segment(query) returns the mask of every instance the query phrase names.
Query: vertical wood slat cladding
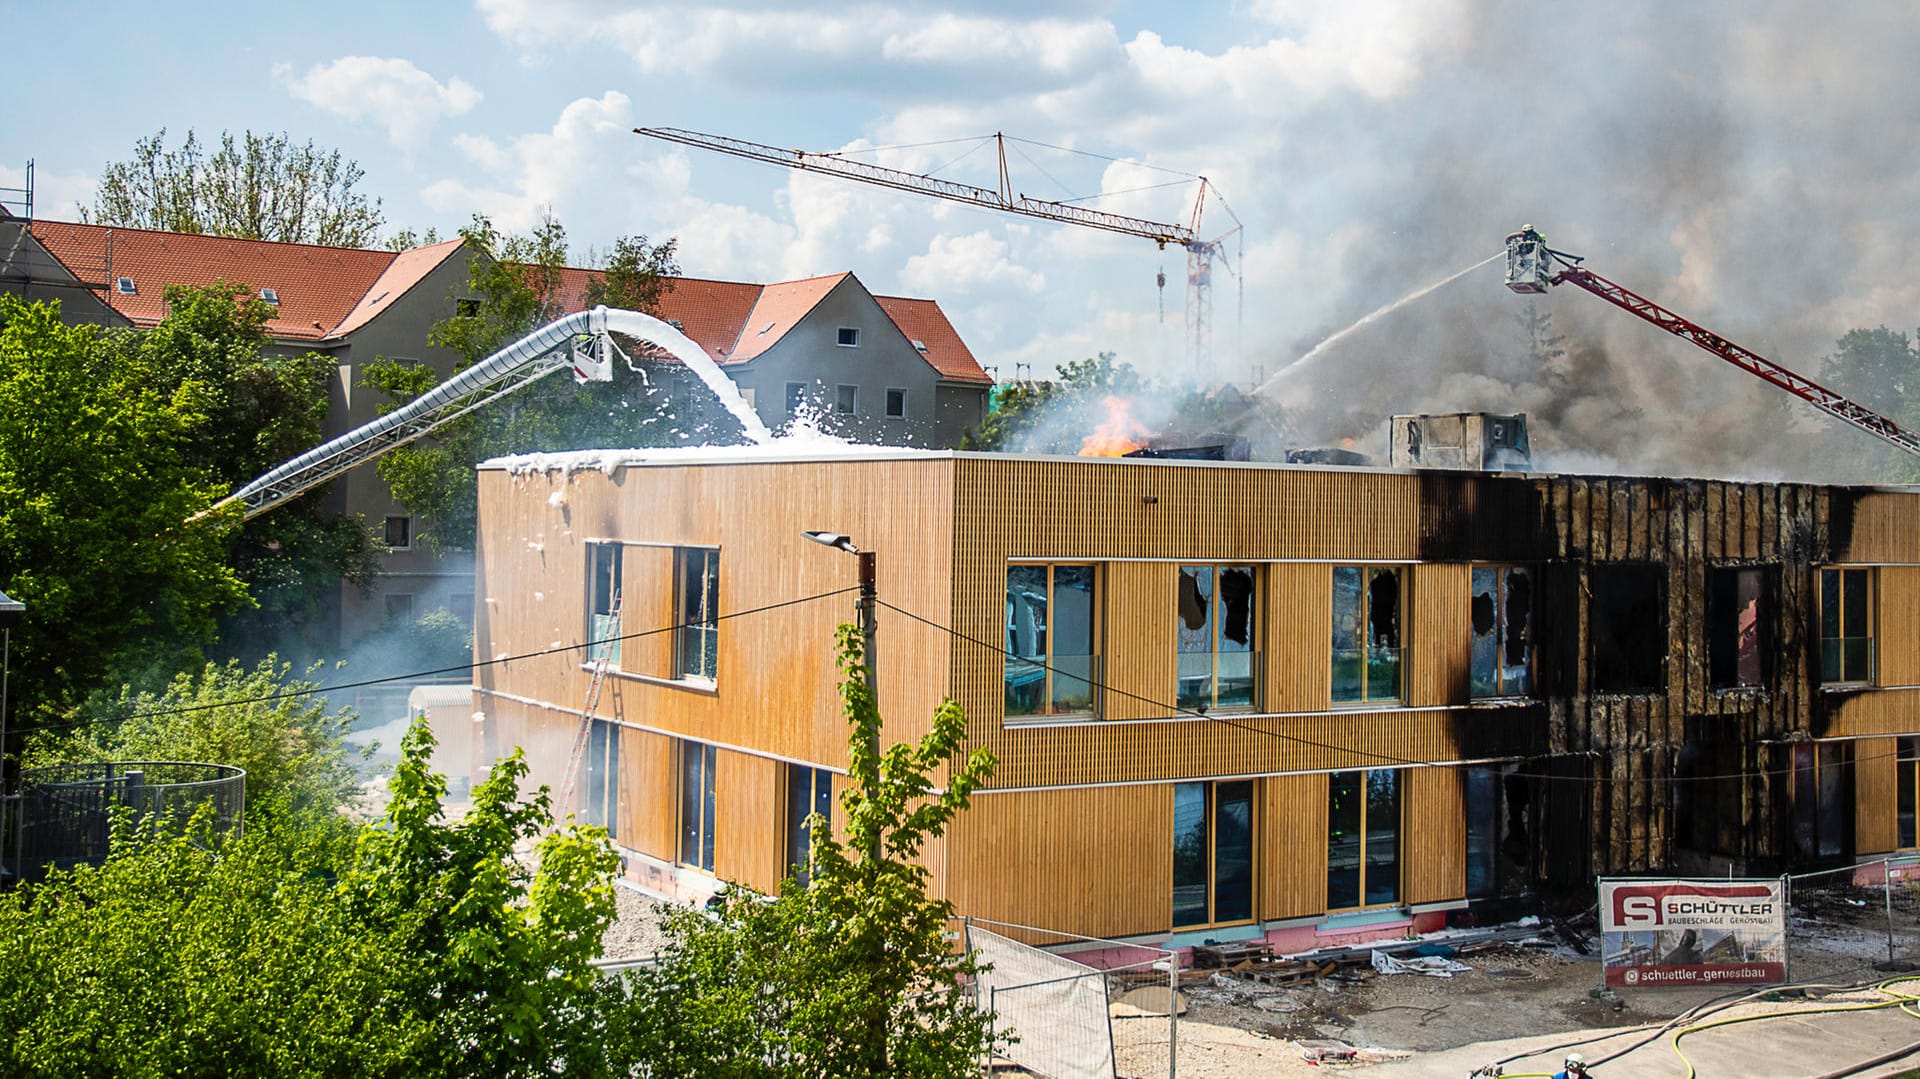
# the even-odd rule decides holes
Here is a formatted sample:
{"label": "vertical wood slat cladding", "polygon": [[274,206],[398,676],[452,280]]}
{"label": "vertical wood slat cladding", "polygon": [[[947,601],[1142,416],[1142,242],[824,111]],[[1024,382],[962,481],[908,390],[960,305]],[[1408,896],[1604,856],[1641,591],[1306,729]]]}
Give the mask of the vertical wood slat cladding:
{"label": "vertical wood slat cladding", "polygon": [[784,876],[785,796],[785,769],[780,761],[720,749],[715,760],[715,875],[724,880],[740,882],[764,893],[773,893]]}
{"label": "vertical wood slat cladding", "polygon": [[1469,701],[1470,649],[1471,566],[1463,564],[1426,564],[1410,567],[1407,633],[1404,641],[1409,705],[1464,705]]}
{"label": "vertical wood slat cladding", "polygon": [[1877,585],[1875,641],[1876,661],[1876,683],[1887,686],[1920,686],[1920,566],[1883,566],[1876,569]]}
{"label": "vertical wood slat cladding", "polygon": [[1829,710],[1827,725],[1821,734],[1828,737],[1869,737],[1880,735],[1920,733],[1920,689],[1885,689],[1829,695],[1823,703]]}
{"label": "vertical wood slat cladding", "polygon": [[1258,914],[1262,919],[1277,920],[1321,914],[1326,909],[1329,789],[1329,777],[1325,772],[1269,777],[1259,783],[1261,803],[1258,819],[1263,822],[1264,845],[1258,859],[1260,881]]}
{"label": "vertical wood slat cladding", "polygon": [[1172,927],[1173,789],[1169,784],[1133,787],[1091,788],[977,795],[949,829],[946,894],[959,910],[972,915],[1045,928],[1071,926],[1087,936],[1109,936],[1164,932]]}
{"label": "vertical wood slat cladding", "polygon": [[[478,579],[486,632],[475,640],[479,656],[522,655],[582,642],[586,628],[585,540],[613,540],[720,548],[718,680],[714,686],[609,677],[598,712],[712,743],[747,746],[776,756],[841,767],[846,759],[831,656],[834,625],[852,618],[853,598],[847,594],[732,618],[737,612],[852,587],[857,581],[853,557],[805,542],[801,530],[823,528],[848,533],[865,549],[877,550],[879,598],[935,623],[930,626],[882,608],[878,615],[880,696],[893,738],[917,738],[947,687],[952,640],[940,627],[951,624],[951,460],[920,459],[648,465],[572,473],[481,470],[479,480],[484,539]],[[589,675],[583,650],[482,668],[479,686],[577,709],[584,702]],[[625,585],[623,631],[630,634],[672,625],[671,608],[651,627],[638,614],[671,603],[670,573],[652,597],[641,595],[639,579]],[[652,560],[671,556],[665,547],[625,551],[637,578],[655,579]],[[506,707],[483,691],[482,708]]]}
{"label": "vertical wood slat cladding", "polygon": [[1862,855],[1892,851],[1897,847],[1896,809],[1897,801],[1897,738],[1861,739],[1853,744],[1856,819],[1855,824],[1855,852]]}
{"label": "vertical wood slat cladding", "polygon": [[1920,499],[1909,494],[1884,491],[1862,493],[1853,506],[1844,548],[1836,550],[1833,560],[1863,563],[1920,563]]}
{"label": "vertical wood slat cladding", "polygon": [[652,732],[624,728],[620,730],[620,845],[664,861],[673,861],[677,853],[678,776],[678,741]]}
{"label": "vertical wood slat cladding", "polygon": [[621,646],[619,670],[662,678],[671,677],[675,633],[656,632],[643,636],[633,635],[679,623],[675,599],[674,548],[662,546],[626,545],[622,552]]}
{"label": "vertical wood slat cladding", "polygon": [[1286,712],[1327,710],[1331,705],[1331,676],[1329,662],[1331,650],[1332,576],[1326,563],[1289,563],[1267,566],[1264,577],[1266,602],[1260,614],[1264,621],[1263,700],[1271,702],[1270,710]]}
{"label": "vertical wood slat cladding", "polygon": [[1114,562],[1104,566],[1103,641],[1106,647],[1102,667],[1109,690],[1099,704],[1102,719],[1131,719],[1169,716],[1176,698],[1176,565],[1167,562]]}
{"label": "vertical wood slat cladding", "polygon": [[1401,772],[1407,788],[1400,835],[1405,861],[1404,877],[1405,899],[1411,905],[1463,899],[1466,893],[1466,826],[1464,776],[1459,768],[1423,767],[1406,769]]}

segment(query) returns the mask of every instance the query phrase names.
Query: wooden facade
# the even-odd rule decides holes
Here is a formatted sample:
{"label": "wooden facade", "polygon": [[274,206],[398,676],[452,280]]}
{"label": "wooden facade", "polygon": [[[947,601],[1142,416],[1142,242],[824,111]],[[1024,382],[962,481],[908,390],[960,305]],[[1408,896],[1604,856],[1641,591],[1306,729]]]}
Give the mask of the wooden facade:
{"label": "wooden facade", "polygon": [[[962,913],[1099,937],[1175,933],[1176,793],[1182,784],[1251,784],[1251,925],[1329,918],[1330,793],[1342,775],[1390,769],[1399,792],[1395,903],[1410,910],[1463,905],[1490,843],[1520,858],[1527,886],[1574,893],[1596,873],[1678,870],[1699,862],[1758,871],[1793,863],[1792,746],[1850,739],[1851,833],[1857,851],[1893,849],[1893,737],[1920,733],[1920,494],[1888,490],[1639,478],[1532,476],[873,451],[819,461],[636,455],[624,464],[482,470],[478,658],[528,657],[480,668],[476,690],[491,746],[524,745],[555,774],[586,699],[589,544],[621,544],[623,652],[595,713],[620,725],[620,844],[653,864],[653,881],[723,878],[771,889],[785,871],[789,766],[844,770],[846,731],[834,698],[833,625],[852,619],[853,558],[804,541],[802,529],[839,531],[878,555],[878,671],[889,740],[916,739],[945,695],[965,707],[970,741],[998,758],[992,780],[926,859]],[[1093,566],[1098,689],[1090,714],[1006,716],[1009,565]],[[1251,566],[1255,704],[1200,713],[1174,706],[1181,566]],[[1329,661],[1334,566],[1388,567],[1398,574],[1398,693],[1360,707],[1335,702]],[[1529,691],[1495,700],[1472,696],[1474,567],[1524,567],[1533,583]],[[1875,593],[1873,683],[1822,687],[1819,570],[1837,565],[1872,568]],[[681,619],[678,551],[719,550],[717,675],[678,677],[673,626]],[[1746,569],[1766,583],[1753,631],[1765,645],[1763,682],[1729,687],[1716,678],[1711,639],[1733,623],[1713,597],[1723,574]],[[717,746],[712,874],[678,867],[681,745]]]}

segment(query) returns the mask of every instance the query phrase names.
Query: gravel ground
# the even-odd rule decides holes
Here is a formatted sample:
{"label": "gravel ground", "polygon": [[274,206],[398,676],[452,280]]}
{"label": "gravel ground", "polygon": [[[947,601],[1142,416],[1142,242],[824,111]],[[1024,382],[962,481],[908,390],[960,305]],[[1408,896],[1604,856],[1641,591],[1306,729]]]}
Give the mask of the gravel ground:
{"label": "gravel ground", "polygon": [[662,908],[659,902],[624,882],[615,881],[616,917],[603,938],[603,956],[609,960],[630,959],[653,955],[664,947],[666,940],[660,929]]}

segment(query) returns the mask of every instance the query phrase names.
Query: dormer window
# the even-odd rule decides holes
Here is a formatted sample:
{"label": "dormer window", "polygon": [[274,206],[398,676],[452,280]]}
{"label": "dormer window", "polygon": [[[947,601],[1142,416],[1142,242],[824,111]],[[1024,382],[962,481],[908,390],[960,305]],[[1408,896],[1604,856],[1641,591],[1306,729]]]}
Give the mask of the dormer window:
{"label": "dormer window", "polygon": [[912,346],[919,352],[923,354],[928,353],[928,346],[922,339],[911,339]]}
{"label": "dormer window", "polygon": [[764,335],[773,329],[776,323],[772,321],[770,321],[759,330],[757,335]]}
{"label": "dormer window", "polygon": [[837,331],[837,344],[842,347],[859,347],[859,329],[854,327],[839,327]]}
{"label": "dormer window", "polygon": [[261,288],[260,293],[261,299],[268,304],[277,307],[280,305],[280,300],[275,289],[271,288]]}
{"label": "dormer window", "polygon": [[666,321],[674,330],[684,332],[685,328],[681,320],[674,318],[670,318]]}
{"label": "dormer window", "polygon": [[117,290],[120,295],[131,296],[137,295],[137,289],[134,280],[129,277],[122,276],[117,278],[116,286]]}

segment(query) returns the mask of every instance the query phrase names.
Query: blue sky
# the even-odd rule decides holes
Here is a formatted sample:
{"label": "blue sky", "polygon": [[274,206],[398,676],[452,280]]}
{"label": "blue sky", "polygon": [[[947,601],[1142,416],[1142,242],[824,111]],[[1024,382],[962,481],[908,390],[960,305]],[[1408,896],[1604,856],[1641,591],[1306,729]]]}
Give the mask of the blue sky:
{"label": "blue sky", "polygon": [[[1814,358],[1849,326],[1920,322],[1920,278],[1908,269],[1916,240],[1916,13],[1908,2],[1828,6],[1763,0],[1569,6],[1501,0],[1135,0],[987,0],[974,4],[729,0],[677,6],[597,0],[478,0],[470,4],[342,3],[221,7],[158,18],[152,5],[8,3],[6,26],[32,47],[10,49],[10,84],[29,104],[0,114],[0,184],[37,158],[40,216],[68,216],[104,166],[152,131],[287,130],[358,159],[392,226],[458,228],[476,209],[519,229],[550,206],[580,250],[631,233],[676,237],[687,274],[762,281],[852,269],[875,291],[938,298],[983,361],[1009,376],[1109,350],[1151,371],[1181,371],[1182,258],[1146,242],[956,207],[658,143],[629,133],[635,125],[678,126],[810,150],[894,146],[998,131],[1214,179],[1245,228],[1245,257],[1215,290],[1216,347],[1230,376],[1262,378],[1372,308],[1491,254],[1506,232],[1529,220],[1609,273],[1756,346]],[[1287,404],[1366,417],[1543,393],[1541,380],[1482,359],[1516,348],[1515,307],[1488,268],[1342,342],[1341,363],[1286,387]],[[1672,396],[1670,358],[1584,298],[1553,296],[1548,309],[1577,342],[1634,354],[1606,390],[1631,409]],[[1051,197],[1121,191],[1166,177],[1120,162],[1034,150],[1013,162],[1016,188]],[[1161,220],[1184,220],[1190,187],[1092,203]],[[944,164],[953,146],[886,151],[869,156],[914,171]],[[985,151],[941,174],[991,184]],[[1743,390],[1707,380],[1706,406]],[[1696,416],[1654,435],[1696,438]],[[1169,274],[1164,321],[1153,276]],[[1203,234],[1226,224],[1212,208]]]}

